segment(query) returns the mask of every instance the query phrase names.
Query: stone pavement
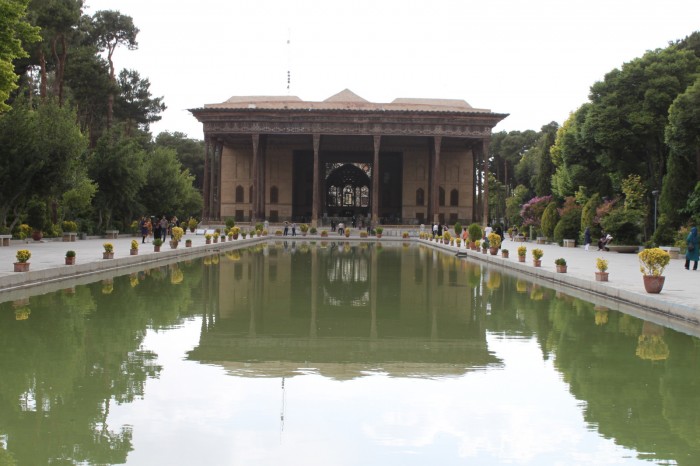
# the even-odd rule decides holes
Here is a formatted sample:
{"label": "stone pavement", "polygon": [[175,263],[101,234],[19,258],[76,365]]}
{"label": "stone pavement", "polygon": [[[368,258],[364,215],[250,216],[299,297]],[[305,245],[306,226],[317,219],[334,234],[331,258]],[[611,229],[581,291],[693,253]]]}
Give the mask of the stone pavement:
{"label": "stone pavement", "polygon": [[[583,247],[567,248],[551,244],[537,245],[533,242],[519,243],[506,239],[502,247],[510,250],[510,259],[505,259],[476,251],[469,251],[413,238],[412,240],[444,250],[449,253],[466,252],[465,260],[483,261],[507,272],[522,275],[574,295],[578,292],[583,297],[592,294],[640,311],[653,314],[659,319],[669,319],[700,330],[700,300],[697,293],[700,289],[700,271],[685,271],[683,258],[672,259],[664,274],[666,279],[663,291],[657,295],[647,294],[644,289],[637,255],[612,252],[598,252],[596,246],[585,252]],[[122,236],[113,240],[94,238],[74,242],[50,241],[39,242],[12,240],[10,247],[0,247],[0,302],[11,298],[4,296],[9,289],[18,292],[38,283],[56,283],[55,288],[60,289],[60,280],[82,277],[88,282],[98,278],[95,274],[110,272],[113,276],[116,269],[125,274],[127,268],[139,269],[150,263],[163,261],[172,262],[221,250],[225,250],[266,240],[259,238],[207,245],[203,236],[187,233],[177,250],[172,250],[166,242],[159,253],[154,253],[152,243],[140,244],[139,255],[129,256],[131,236]],[[25,248],[31,250],[30,271],[25,273],[13,272],[16,250]],[[609,282],[595,282],[596,257],[603,257],[609,261]],[[532,265],[531,250],[536,247],[543,249],[542,267],[537,268]],[[102,259],[103,245],[106,241],[114,244],[115,259]],[[568,266],[567,273],[556,273],[554,260],[560,257],[565,258]],[[64,266],[65,252],[70,249],[76,251],[76,265]],[[518,263],[517,248],[522,243],[528,248],[526,263]],[[193,247],[185,248],[184,239],[193,240]],[[406,241],[393,236],[380,241]],[[269,236],[270,241],[281,237]],[[320,239],[317,235],[307,239]],[[328,240],[339,239],[331,235]],[[374,237],[364,241],[377,241]],[[360,240],[353,235],[351,239]]]}

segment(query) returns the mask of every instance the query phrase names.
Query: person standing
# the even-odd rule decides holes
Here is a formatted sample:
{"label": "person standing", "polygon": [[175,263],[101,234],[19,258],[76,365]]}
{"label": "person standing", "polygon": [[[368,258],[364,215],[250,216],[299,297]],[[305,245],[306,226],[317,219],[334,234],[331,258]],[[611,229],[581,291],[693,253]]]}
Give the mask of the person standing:
{"label": "person standing", "polygon": [[290,236],[296,236],[296,223],[294,223],[296,222],[292,223],[291,229],[292,235]]}
{"label": "person standing", "polygon": [[590,227],[586,227],[584,233],[584,241],[585,249],[587,252],[592,241],[591,238]]}
{"label": "person standing", "polygon": [[168,231],[168,227],[169,225],[165,215],[163,215],[159,223],[160,227],[161,239],[164,243],[166,240]]}
{"label": "person standing", "polygon": [[140,230],[142,237],[142,244],[144,244],[145,240],[149,233],[147,219],[144,215],[140,223]]}
{"label": "person standing", "polygon": [[691,231],[686,240],[687,246],[685,266],[685,270],[689,270],[690,261],[694,262],[693,270],[696,271],[698,268],[698,263],[700,256],[698,249],[698,232],[697,227],[692,227]]}
{"label": "person standing", "polygon": [[284,224],[284,230],[283,234],[284,236],[288,236],[289,229],[289,225],[288,221],[285,221]]}

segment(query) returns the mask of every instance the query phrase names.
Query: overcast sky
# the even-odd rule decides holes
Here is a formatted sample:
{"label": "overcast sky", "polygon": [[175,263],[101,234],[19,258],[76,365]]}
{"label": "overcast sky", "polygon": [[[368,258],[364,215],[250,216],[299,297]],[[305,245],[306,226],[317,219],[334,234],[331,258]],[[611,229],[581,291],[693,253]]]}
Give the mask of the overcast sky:
{"label": "overcast sky", "polygon": [[[110,9],[131,16],[140,30],[138,50],[119,49],[115,54],[115,67],[136,69],[150,81],[153,96],[163,96],[168,108],[161,121],[151,126],[152,133],[180,131],[193,138],[203,139],[202,127],[186,109],[224,101],[232,96],[293,95],[305,100],[321,101],[347,88],[369,101],[384,103],[399,97],[464,99],[474,107],[510,114],[494,131],[537,129],[553,120],[561,123],[586,100],[591,85],[615,67],[700,29],[700,0],[566,0],[439,0],[425,1],[403,0],[200,0],[196,1],[134,0],[86,0],[86,13]],[[291,72],[291,87],[287,90],[287,72]]]}

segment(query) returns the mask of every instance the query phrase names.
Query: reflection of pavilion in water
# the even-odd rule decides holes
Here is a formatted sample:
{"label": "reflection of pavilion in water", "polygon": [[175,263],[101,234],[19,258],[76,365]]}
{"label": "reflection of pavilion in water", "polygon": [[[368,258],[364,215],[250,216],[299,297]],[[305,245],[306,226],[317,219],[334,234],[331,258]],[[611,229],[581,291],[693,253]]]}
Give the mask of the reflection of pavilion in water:
{"label": "reflection of pavilion in water", "polygon": [[500,362],[487,349],[483,322],[484,316],[470,305],[465,275],[435,265],[433,256],[452,261],[452,266],[458,268],[462,262],[430,250],[411,249],[409,255],[393,248],[376,249],[374,245],[353,245],[331,242],[326,245],[308,247],[281,243],[270,245],[267,253],[243,253],[240,260],[230,261],[223,259],[216,265],[207,268],[205,281],[209,296],[207,314],[199,345],[188,355],[192,359],[220,364],[236,375],[285,377],[311,371],[339,379],[359,377],[371,370],[395,376],[453,376]]}

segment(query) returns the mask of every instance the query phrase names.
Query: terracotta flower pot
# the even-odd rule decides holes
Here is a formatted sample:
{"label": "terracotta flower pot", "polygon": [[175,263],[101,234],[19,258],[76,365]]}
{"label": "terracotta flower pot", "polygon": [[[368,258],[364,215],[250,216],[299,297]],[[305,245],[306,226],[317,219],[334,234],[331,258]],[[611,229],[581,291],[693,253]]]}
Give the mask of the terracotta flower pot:
{"label": "terracotta flower pot", "polygon": [[154,244],[154,252],[160,252],[161,246],[155,246]]}
{"label": "terracotta flower pot", "polygon": [[659,294],[662,289],[665,281],[665,276],[643,275],[643,280],[645,289],[647,293]]}
{"label": "terracotta flower pot", "polygon": [[103,259],[113,259],[114,257],[114,253],[112,252],[103,252]]}
{"label": "terracotta flower pot", "polygon": [[559,273],[567,273],[567,266],[565,265],[556,265],[556,272]]}
{"label": "terracotta flower pot", "polygon": [[503,251],[502,250],[501,256],[502,254],[502,258],[506,259],[509,258],[509,252]]}
{"label": "terracotta flower pot", "polygon": [[130,255],[138,255],[138,249],[130,249]]}
{"label": "terracotta flower pot", "polygon": [[526,257],[524,256],[518,256],[518,258],[519,262],[523,262],[524,264]]}
{"label": "terracotta flower pot", "polygon": [[75,263],[76,257],[74,256],[72,257],[65,257],[65,265],[74,265]]}
{"label": "terracotta flower pot", "polygon": [[495,247],[491,247],[489,250],[491,255],[497,255],[498,253],[499,248]]}
{"label": "terracotta flower pot", "polygon": [[15,262],[14,265],[14,272],[25,272],[29,271],[29,267],[30,263],[28,262]]}
{"label": "terracotta flower pot", "polygon": [[541,267],[541,258],[540,260],[534,259],[533,260],[533,266],[536,267]]}
{"label": "terracotta flower pot", "polygon": [[602,272],[599,271],[595,272],[595,277],[596,281],[603,281],[607,282],[608,280],[609,273],[607,272]]}
{"label": "terracotta flower pot", "polygon": [[211,244],[211,238],[207,238],[206,240],[206,244]]}

